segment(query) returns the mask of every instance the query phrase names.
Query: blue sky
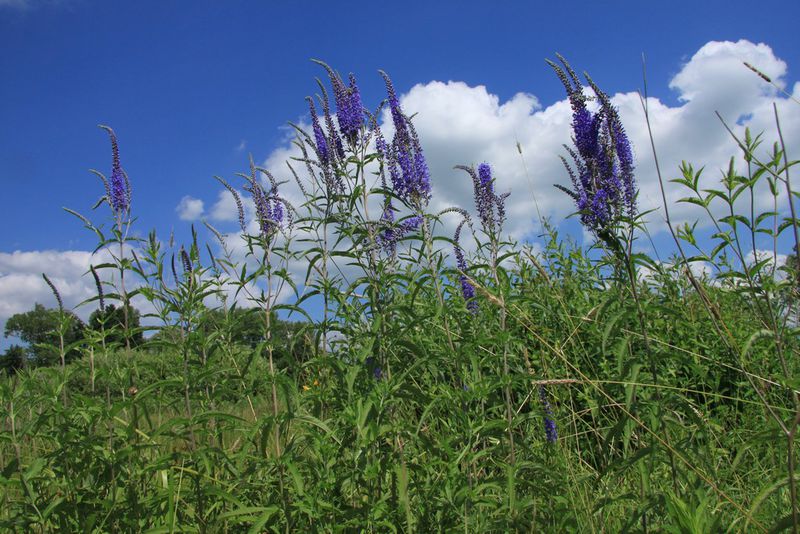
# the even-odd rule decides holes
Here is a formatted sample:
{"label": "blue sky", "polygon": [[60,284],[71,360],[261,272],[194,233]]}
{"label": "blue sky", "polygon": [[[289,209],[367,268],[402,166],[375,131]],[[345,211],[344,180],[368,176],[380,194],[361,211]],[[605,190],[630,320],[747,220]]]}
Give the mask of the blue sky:
{"label": "blue sky", "polygon": [[[94,244],[92,236],[60,208],[64,205],[87,213],[102,189],[87,169],[110,170],[109,143],[97,123],[111,124],[119,136],[123,165],[132,179],[138,230],[186,236],[190,222],[181,219],[175,209],[185,195],[203,202],[203,211],[184,218],[207,217],[230,229],[213,175],[229,177],[246,169],[249,152],[257,161],[277,164],[287,145],[286,121],[307,121],[304,97],[316,91],[314,79],[324,73],[308,59],[319,57],[341,71],[356,73],[367,107],[375,107],[384,95],[378,68],[389,72],[408,109],[419,112],[421,139],[432,161],[434,187],[445,203],[469,202],[466,186],[449,187],[451,165],[493,158],[502,170],[511,138],[523,140],[531,176],[517,178],[508,162],[509,187],[537,193],[556,217],[568,214],[568,203],[553,196],[551,184],[566,178],[556,165],[539,174],[556,156],[556,149],[542,148],[542,141],[569,142],[563,119],[563,89],[543,60],[560,51],[579,70],[588,70],[620,107],[628,129],[637,132],[633,93],[641,87],[641,53],[647,54],[649,92],[662,107],[663,142],[688,138],[675,133],[675,122],[686,120],[700,137],[721,139],[704,153],[685,156],[707,157],[713,166],[736,150],[723,142],[711,108],[721,107],[736,121],[738,104],[743,114],[763,112],[767,98],[781,98],[741,75],[724,57],[759,59],[791,93],[800,67],[797,33],[799,2],[652,2],[645,8],[641,2],[243,2],[105,2],[85,0],[0,0],[0,181],[3,193],[0,228],[0,322],[31,300],[48,301],[47,293],[38,280],[38,272],[61,261],[76,268],[54,268],[65,283]],[[511,230],[519,237],[536,233],[529,218],[518,217]],[[639,142],[637,158],[645,170],[650,149]],[[681,160],[670,148],[664,148],[667,163]],[[794,127],[797,111],[789,109],[788,128]],[[73,303],[79,301],[83,286],[74,288]],[[725,89],[743,79],[741,91]],[[464,119],[450,122],[445,111]],[[769,124],[756,116],[753,127]],[[480,136],[465,134],[485,126]],[[517,214],[532,211],[520,203]]]}

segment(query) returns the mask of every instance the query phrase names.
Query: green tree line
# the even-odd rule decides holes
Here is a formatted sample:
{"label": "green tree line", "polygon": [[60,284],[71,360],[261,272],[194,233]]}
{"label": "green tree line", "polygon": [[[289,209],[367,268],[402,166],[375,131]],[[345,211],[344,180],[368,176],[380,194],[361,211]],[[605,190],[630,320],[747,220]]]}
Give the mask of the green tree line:
{"label": "green tree line", "polygon": [[[10,317],[4,328],[4,336],[19,338],[25,345],[12,344],[0,356],[0,372],[12,374],[25,367],[44,367],[57,365],[59,361],[59,328],[63,313],[69,326],[64,334],[65,360],[68,364],[82,356],[82,350],[90,337],[99,335],[104,345],[110,349],[125,347],[129,344],[132,349],[157,347],[160,342],[173,340],[181,335],[174,327],[156,328],[155,334],[146,339],[143,332],[148,329],[141,327],[141,313],[132,306],[128,307],[127,330],[124,309],[110,304],[94,311],[86,323],[71,311],[62,311],[36,303],[33,309]],[[230,343],[255,349],[267,339],[264,319],[255,310],[241,309],[228,310],[227,314],[219,310],[207,309],[196,327],[197,331],[215,331],[227,324]],[[280,320],[272,314],[270,339],[275,349],[284,359],[305,360],[311,353],[315,345],[314,338],[306,323]]]}

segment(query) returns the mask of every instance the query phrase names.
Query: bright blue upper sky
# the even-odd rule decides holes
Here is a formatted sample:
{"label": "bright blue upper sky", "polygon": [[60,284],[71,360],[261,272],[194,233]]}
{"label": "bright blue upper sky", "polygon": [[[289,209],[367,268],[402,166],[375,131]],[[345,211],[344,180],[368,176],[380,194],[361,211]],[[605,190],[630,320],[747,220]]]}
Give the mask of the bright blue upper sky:
{"label": "bright blue upper sky", "polygon": [[[318,92],[314,79],[325,74],[310,58],[321,58],[340,71],[356,73],[365,105],[373,109],[385,95],[378,68],[389,72],[408,112],[413,112],[432,171],[435,209],[454,204],[471,209],[469,180],[451,169],[456,164],[492,163],[500,190],[510,190],[508,229],[518,237],[536,234],[532,194],[548,213],[561,218],[573,210],[568,199],[551,185],[569,182],[557,156],[569,139],[569,112],[560,83],[543,61],[560,51],[579,71],[588,70],[619,108],[635,150],[641,205],[645,210],[661,204],[637,92],[642,87],[641,54],[647,55],[649,94],[655,97],[653,123],[667,179],[674,177],[681,158],[706,166],[711,180],[738,149],[713,114],[718,109],[730,121],[772,131],[772,102],[778,101],[792,149],[800,150],[800,108],[743,68],[742,60],[754,62],[800,99],[797,23],[800,18],[800,2],[603,2],[487,2],[483,1],[319,2],[0,0],[0,229],[0,322],[38,302],[54,304],[39,274],[46,270],[70,307],[93,294],[93,282],[85,275],[95,242],[78,221],[61,210],[62,205],[86,213],[102,192],[101,184],[87,169],[110,172],[109,143],[98,122],[114,127],[119,137],[123,167],[131,178],[137,231],[142,235],[155,228],[163,240],[174,227],[179,242],[186,242],[190,223],[179,218],[175,208],[186,194],[203,201],[206,215],[225,232],[237,227],[214,213],[221,189],[211,176],[220,175],[239,183],[233,174],[246,170],[248,152],[261,164],[288,142],[287,121],[307,121],[305,96]],[[580,235],[577,219],[570,219],[564,228]],[[92,219],[108,220],[105,206]],[[524,149],[524,165],[516,149],[517,141]],[[674,203],[681,193],[673,190],[669,200]]]}

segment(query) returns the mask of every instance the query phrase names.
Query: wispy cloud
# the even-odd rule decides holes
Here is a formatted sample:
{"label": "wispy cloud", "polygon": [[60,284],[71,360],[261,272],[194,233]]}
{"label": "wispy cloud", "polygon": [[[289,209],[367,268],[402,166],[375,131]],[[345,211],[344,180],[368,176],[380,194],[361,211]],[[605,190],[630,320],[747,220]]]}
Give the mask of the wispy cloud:
{"label": "wispy cloud", "polygon": [[32,6],[34,0],[0,0],[0,8],[6,7],[7,8],[26,9]]}
{"label": "wispy cloud", "polygon": [[20,11],[25,11],[42,6],[54,6],[68,3],[71,0],[0,0],[0,9],[6,8],[9,9],[14,9]]}

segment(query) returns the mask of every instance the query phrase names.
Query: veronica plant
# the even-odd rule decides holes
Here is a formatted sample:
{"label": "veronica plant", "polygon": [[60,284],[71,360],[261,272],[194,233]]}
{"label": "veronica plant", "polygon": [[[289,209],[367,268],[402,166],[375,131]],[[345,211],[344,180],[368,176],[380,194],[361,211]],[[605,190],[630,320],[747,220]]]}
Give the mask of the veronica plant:
{"label": "veronica plant", "polygon": [[379,153],[384,159],[388,168],[394,193],[401,199],[406,202],[417,212],[422,212],[427,205],[431,195],[430,172],[417,134],[411,121],[403,112],[390,78],[385,72],[380,71],[384,79],[388,96],[388,102],[395,131],[391,144],[387,144],[380,135],[376,144]]}
{"label": "veronica plant", "polygon": [[[332,87],[334,114],[326,85],[318,79],[319,92],[315,98],[307,97],[311,121],[311,134],[293,123],[297,136],[295,144],[302,155],[287,164],[305,200],[299,207],[298,234],[302,236],[301,241],[316,244],[301,252],[309,266],[304,283],[307,297],[321,293],[324,302],[322,326],[318,331],[322,338],[322,348],[327,348],[333,304],[338,298],[336,288],[345,276],[333,257],[338,247],[353,248],[354,243],[372,242],[368,249],[374,249],[375,233],[368,223],[367,200],[370,191],[367,187],[364,166],[366,147],[369,143],[369,130],[364,127],[365,112],[354,75],[349,75],[349,85],[329,66],[321,61],[313,60],[325,69]],[[306,176],[302,176],[294,166],[294,162],[302,163]]]}
{"label": "veronica plant", "polygon": [[[251,157],[249,174],[240,175],[247,181],[244,190],[249,192],[255,208],[256,234],[251,234],[246,226],[242,225],[242,234],[247,246],[248,254],[258,259],[258,267],[250,275],[239,280],[240,288],[247,294],[249,299],[261,308],[264,320],[265,344],[271,378],[272,415],[274,419],[275,453],[278,458],[281,454],[280,441],[280,432],[277,420],[279,412],[276,379],[277,375],[274,360],[274,349],[272,335],[272,320],[277,301],[285,285],[293,283],[285,266],[290,258],[289,249],[290,237],[289,232],[293,224],[293,206],[279,194],[279,183],[268,169],[256,167]],[[257,290],[253,287],[264,276],[266,288]],[[264,174],[266,185],[262,183],[259,174]],[[240,211],[240,222],[244,220],[244,215]],[[278,240],[279,233],[283,237],[282,244]],[[239,195],[231,188],[235,198]],[[237,202],[237,207],[241,205],[241,198]]]}
{"label": "veronica plant", "polygon": [[602,91],[586,73],[584,75],[600,108],[593,113],[587,105],[591,97],[584,94],[583,87],[577,75],[564,58],[559,55],[563,68],[555,63],[548,61],[565,87],[572,110],[573,148],[564,145],[572,161],[571,165],[564,156],[560,157],[572,181],[572,189],[559,185],[555,186],[567,193],[575,202],[583,225],[599,239],[613,249],[618,249],[616,226],[625,219],[631,220],[637,215],[636,188],[632,150],[617,110],[611,103],[607,94]]}
{"label": "veronica plant", "polygon": [[[477,173],[474,167],[460,165],[455,168],[466,171],[472,179],[475,206],[483,233],[488,237],[488,244],[483,244],[477,240],[479,252],[488,246],[489,252],[489,267],[491,279],[497,294],[500,309],[499,324],[501,331],[506,331],[507,314],[505,304],[505,295],[508,288],[501,284],[500,256],[502,228],[506,218],[505,201],[510,193],[497,194],[490,164],[484,162],[478,166]],[[503,376],[506,380],[504,391],[506,410],[506,420],[510,449],[510,460],[513,465],[516,460],[515,442],[513,430],[513,399],[511,388],[507,383],[510,375],[509,356],[509,344],[506,339],[502,345]],[[454,238],[457,267],[461,271],[460,278],[462,293],[472,314],[477,313],[477,302],[474,298],[475,289],[464,275],[466,267],[462,251],[458,243],[463,223],[457,229]]]}
{"label": "veronica plant", "polygon": [[498,195],[495,191],[495,186],[491,168],[488,163],[483,163],[478,166],[477,172],[473,167],[460,165],[455,167],[466,172],[472,177],[474,201],[483,232],[489,239],[489,243],[491,259],[491,266],[493,273],[493,278],[497,278],[498,259],[503,225],[506,219],[505,202],[510,193],[505,193]]}
{"label": "veronica plant", "polygon": [[[505,218],[505,200],[510,193],[498,195],[495,192],[491,168],[488,163],[481,163],[478,168],[477,173],[474,167],[459,165],[455,168],[467,172],[472,180],[475,206],[483,232],[489,238],[490,258],[490,267],[492,271],[492,277],[497,283],[497,272],[498,256],[500,244],[499,240]],[[475,289],[465,275],[467,267],[463,251],[460,245],[460,237],[464,224],[468,222],[471,228],[471,218],[467,215],[457,227],[454,237],[454,251],[457,267],[460,272],[460,281],[463,295],[472,314],[477,312],[477,302],[475,299]]]}
{"label": "veronica plant", "polygon": [[466,303],[467,307],[473,315],[478,313],[478,304],[476,299],[475,288],[466,276],[467,265],[463,250],[460,245],[460,238],[463,227],[468,220],[465,219],[460,222],[456,228],[453,239],[454,247],[454,253],[456,260],[456,266],[459,271],[459,280],[461,288],[461,293]]}
{"label": "veronica plant", "polygon": [[336,114],[340,133],[351,147],[356,147],[361,130],[364,123],[364,110],[359,90],[354,76],[351,72],[348,77],[349,85],[346,85],[340,76],[324,62],[316,61],[325,68],[330,80],[336,106]]}
{"label": "veronica plant", "polygon": [[[579,77],[563,57],[558,55],[561,65],[547,60],[565,88],[572,110],[572,139],[574,147],[564,145],[572,164],[562,155],[561,159],[570,177],[572,189],[559,185],[555,186],[567,193],[574,201],[582,223],[611,253],[618,280],[627,282],[634,301],[640,329],[654,382],[658,382],[657,362],[650,346],[647,324],[637,288],[637,279],[632,250],[634,229],[638,217],[636,199],[637,195],[632,150],[617,110],[611,103],[609,96],[599,88],[586,72],[584,76],[594,96],[586,95]],[[542,402],[548,421],[550,408],[546,398],[546,391],[542,388]],[[588,104],[592,100],[596,102],[595,111],[590,110]],[[553,434],[548,424],[546,433],[549,441]]]}
{"label": "veronica plant", "polygon": [[[126,348],[130,350],[132,334],[129,318],[130,300],[138,291],[129,292],[126,288],[125,275],[131,265],[129,260],[125,256],[125,245],[138,239],[129,236],[132,221],[131,214],[132,189],[128,176],[121,165],[118,142],[115,132],[109,126],[99,125],[110,137],[112,161],[110,179],[96,169],[90,171],[100,178],[104,187],[104,195],[95,203],[94,208],[106,203],[110,208],[113,221],[111,237],[107,237],[102,230],[83,215],[68,208],[63,209],[81,220],[86,228],[92,230],[98,238],[99,243],[96,250],[107,248],[114,262],[100,265],[95,268],[112,268],[118,272],[118,293],[111,293],[105,296],[121,300],[123,308],[123,327],[126,343]],[[88,301],[98,300],[97,296]]]}

